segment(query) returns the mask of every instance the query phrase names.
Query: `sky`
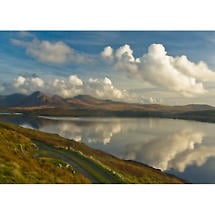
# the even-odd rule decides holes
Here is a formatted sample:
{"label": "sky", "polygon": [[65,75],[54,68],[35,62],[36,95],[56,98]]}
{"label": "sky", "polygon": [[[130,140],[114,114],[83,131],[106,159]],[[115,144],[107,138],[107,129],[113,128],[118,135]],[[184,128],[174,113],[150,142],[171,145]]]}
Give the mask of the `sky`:
{"label": "sky", "polygon": [[181,105],[193,103],[215,105],[215,31],[27,31],[0,31],[0,94],[5,95],[16,93],[30,94],[35,91],[41,91],[49,95],[57,94],[65,98],[72,97],[81,94],[88,94],[101,99],[109,99],[130,102],[134,102],[147,104],[156,103],[168,105]]}

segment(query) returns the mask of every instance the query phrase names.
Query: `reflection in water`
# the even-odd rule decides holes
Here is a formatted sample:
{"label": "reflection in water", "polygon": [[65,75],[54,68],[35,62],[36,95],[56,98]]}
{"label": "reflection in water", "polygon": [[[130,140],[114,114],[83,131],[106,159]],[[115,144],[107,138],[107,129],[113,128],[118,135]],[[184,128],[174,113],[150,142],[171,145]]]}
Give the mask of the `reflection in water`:
{"label": "reflection in water", "polygon": [[[187,171],[188,167],[194,167],[199,168],[198,171],[205,170],[210,171],[208,167],[206,168],[208,161],[215,157],[215,146],[213,141],[215,137],[215,124],[179,120],[167,119],[145,118],[140,119],[134,118],[130,119],[110,118],[76,118],[58,119],[54,118],[50,119],[46,118],[42,118],[35,120],[23,119],[17,121],[22,127],[35,128],[46,132],[57,133],[66,138],[73,139],[84,143],[90,146],[107,152],[124,159],[139,161],[168,172],[174,171],[174,174],[180,174],[180,177],[183,177],[182,173]],[[203,182],[207,177],[204,172],[201,181]],[[188,180],[189,180],[189,174],[185,173]],[[207,173],[212,175],[211,171]]]}
{"label": "reflection in water", "polygon": [[115,120],[115,122],[114,123],[106,122],[87,122],[87,124],[78,122],[76,121],[73,122],[69,121],[55,121],[55,123],[52,123],[48,125],[42,126],[39,129],[43,131],[53,133],[57,133],[62,136],[69,139],[73,139],[80,142],[80,141],[91,144],[94,143],[101,143],[105,145],[111,142],[112,137],[116,134],[121,132],[121,125],[119,121]]}
{"label": "reflection in water", "polygon": [[[190,125],[186,127],[182,126],[175,131],[166,130],[165,128],[161,128],[163,124],[162,120],[149,119],[148,121],[145,121],[134,119],[130,121],[121,119],[101,120],[96,119],[88,120],[84,123],[80,118],[80,122],[76,119],[75,121],[62,121],[56,120],[55,123],[51,122],[51,124],[46,124],[40,127],[40,130],[57,133],[62,136],[68,138],[73,139],[77,141],[81,141],[90,145],[96,144],[101,149],[105,149],[101,144],[105,145],[113,142],[109,148],[109,152],[118,156],[124,159],[136,160],[145,163],[162,170],[175,169],[180,172],[183,172],[187,166],[192,164],[200,166],[206,162],[208,158],[215,155],[215,147],[202,145],[204,136],[204,131],[194,130]],[[123,134],[126,139],[122,137],[118,137],[117,134]],[[155,135],[150,136],[150,129],[154,134]],[[117,147],[120,143],[122,147]],[[119,142],[120,138],[123,143]],[[168,126],[166,122],[164,126]]]}
{"label": "reflection in water", "polygon": [[[127,159],[140,160],[162,170],[165,170],[173,168],[183,172],[187,165],[194,163],[200,164],[198,157],[194,157],[191,155],[195,152],[199,151],[198,145],[202,144],[203,135],[205,135],[201,132],[195,132],[190,129],[186,129],[176,133],[174,133],[162,138],[155,138],[147,142],[142,145],[138,144],[129,144],[127,147],[128,153],[126,157]],[[186,157],[186,155],[187,159],[182,159]]]}

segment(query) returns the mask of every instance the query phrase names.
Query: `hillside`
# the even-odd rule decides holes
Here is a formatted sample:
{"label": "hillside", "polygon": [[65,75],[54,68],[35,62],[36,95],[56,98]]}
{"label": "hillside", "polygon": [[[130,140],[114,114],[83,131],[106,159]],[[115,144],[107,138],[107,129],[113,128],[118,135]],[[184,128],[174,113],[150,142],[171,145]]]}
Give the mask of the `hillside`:
{"label": "hillside", "polygon": [[63,138],[57,135],[45,133],[38,131],[19,127],[9,123],[0,122],[0,159],[1,163],[0,174],[0,183],[83,183],[166,183],[186,183],[185,181],[171,175],[166,174],[158,170],[137,162],[122,160],[101,151],[90,148],[84,144]]}
{"label": "hillside", "polygon": [[72,167],[62,160],[44,155],[39,151],[37,146],[28,138],[21,134],[11,130],[0,128],[0,161],[1,165],[0,172],[0,183],[8,184],[14,183],[18,184],[23,183],[83,183],[91,183],[88,179],[82,175],[78,173],[74,174],[74,171]]}

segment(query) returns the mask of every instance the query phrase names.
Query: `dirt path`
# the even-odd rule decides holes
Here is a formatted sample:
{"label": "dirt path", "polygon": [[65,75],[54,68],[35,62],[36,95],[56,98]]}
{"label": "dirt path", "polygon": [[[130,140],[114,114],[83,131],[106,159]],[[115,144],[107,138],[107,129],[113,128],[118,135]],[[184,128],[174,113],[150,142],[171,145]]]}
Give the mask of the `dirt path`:
{"label": "dirt path", "polygon": [[77,152],[71,151],[73,150],[58,149],[45,143],[38,141],[33,140],[34,143],[38,146],[40,150],[45,152],[46,154],[63,160],[71,165],[79,172],[89,179],[90,179],[92,183],[97,184],[106,183],[110,184],[117,183],[122,183],[121,179],[117,176],[115,175],[111,172],[105,169],[104,168],[93,161],[83,156]]}

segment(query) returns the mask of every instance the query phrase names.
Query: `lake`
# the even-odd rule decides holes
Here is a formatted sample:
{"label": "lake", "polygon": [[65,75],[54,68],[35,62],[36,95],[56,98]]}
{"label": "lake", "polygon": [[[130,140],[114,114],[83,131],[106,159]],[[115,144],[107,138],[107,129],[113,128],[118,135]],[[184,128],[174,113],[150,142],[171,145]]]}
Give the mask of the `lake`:
{"label": "lake", "polygon": [[192,121],[170,119],[150,118],[91,118],[51,117],[28,118],[23,116],[16,116],[14,117],[2,117],[2,119],[15,123],[23,127],[38,129],[42,131],[59,134],[60,136],[82,142],[93,148],[99,149],[123,159],[132,160],[144,163],[161,170],[175,175],[194,183],[215,183],[215,124]]}

